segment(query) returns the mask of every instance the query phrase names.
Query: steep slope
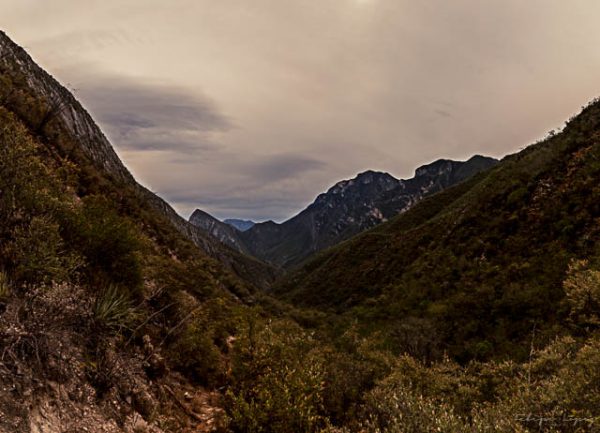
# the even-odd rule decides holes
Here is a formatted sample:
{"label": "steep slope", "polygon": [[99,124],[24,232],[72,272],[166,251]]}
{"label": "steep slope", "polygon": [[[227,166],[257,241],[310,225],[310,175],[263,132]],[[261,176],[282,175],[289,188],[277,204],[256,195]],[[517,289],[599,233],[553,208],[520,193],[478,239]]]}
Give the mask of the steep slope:
{"label": "steep slope", "polygon": [[281,224],[277,224],[271,221],[257,224],[240,235],[250,253],[261,259],[282,267],[291,267],[298,264],[312,254],[340,242],[381,223],[407,210],[422,198],[462,181],[479,172],[493,166],[497,161],[492,158],[475,156],[465,162],[440,160],[417,169],[414,178],[406,180],[399,180],[386,173],[370,171],[359,174],[356,178],[339,182],[317,198],[313,204],[296,216]]}
{"label": "steep slope", "polygon": [[36,134],[41,134],[51,130],[58,129],[78,145],[66,149],[65,142],[60,150],[62,155],[75,159],[84,159],[96,169],[107,175],[115,181],[133,188],[142,201],[160,213],[167,221],[210,256],[215,257],[244,279],[252,281],[259,287],[268,287],[275,275],[275,271],[267,265],[224,246],[219,240],[214,238],[207,232],[189,223],[175,212],[168,203],[137,183],[119,159],[109,142],[88,113],[69,91],[35,63],[27,53],[0,31],[0,63],[5,73],[0,101],[25,120]]}
{"label": "steep slope", "polygon": [[437,332],[446,350],[463,360],[478,356],[525,355],[525,348],[517,342],[531,337],[532,329],[536,328],[536,338],[543,342],[545,333],[561,320],[562,281],[571,258],[595,257],[598,252],[600,205],[600,103],[594,102],[568,124],[563,132],[507,158],[490,171],[423,201],[404,214],[381,226],[323,253],[288,278],[277,290],[283,297],[300,305],[334,309],[362,319],[369,329],[385,329],[394,345],[394,330],[402,329],[411,318],[419,319],[421,331],[430,326],[430,332]]}
{"label": "steep slope", "polygon": [[232,225],[220,221],[209,214],[199,209],[196,209],[189,218],[189,222],[193,225],[200,228],[224,244],[242,253],[246,253],[248,252],[243,241],[239,238],[239,231]]}

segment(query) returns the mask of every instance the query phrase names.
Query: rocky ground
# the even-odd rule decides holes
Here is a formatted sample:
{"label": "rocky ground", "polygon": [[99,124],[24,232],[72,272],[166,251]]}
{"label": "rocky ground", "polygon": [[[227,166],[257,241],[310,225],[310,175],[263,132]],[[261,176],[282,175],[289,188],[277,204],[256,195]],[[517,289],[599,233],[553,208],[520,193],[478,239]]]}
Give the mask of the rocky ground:
{"label": "rocky ground", "polygon": [[135,432],[208,432],[222,430],[223,414],[219,406],[219,394],[190,384],[180,374],[168,370],[160,353],[147,335],[143,335],[141,344],[128,343],[122,335],[116,335],[111,338],[96,338],[90,325],[92,306],[89,295],[78,289],[66,285],[43,290],[33,290],[27,295],[9,297],[0,304],[0,433]]}

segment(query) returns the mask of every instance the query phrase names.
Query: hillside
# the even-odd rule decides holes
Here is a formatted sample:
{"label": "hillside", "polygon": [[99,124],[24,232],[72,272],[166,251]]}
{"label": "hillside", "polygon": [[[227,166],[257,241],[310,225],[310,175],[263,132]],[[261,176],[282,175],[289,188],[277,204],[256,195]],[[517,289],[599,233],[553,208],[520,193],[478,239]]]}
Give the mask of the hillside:
{"label": "hillside", "polygon": [[[127,431],[174,431],[158,427],[162,423],[178,431],[194,427],[206,432],[217,428],[220,396],[213,389],[225,383],[227,339],[236,329],[235,321],[250,314],[247,305],[255,302],[256,288],[269,284],[275,274],[270,267],[229,249],[180,218],[167,203],[138,184],[127,171],[100,130],[80,104],[4,34],[0,33],[0,274],[0,432]],[[194,397],[183,402],[184,394]]]}
{"label": "hillside", "polygon": [[530,335],[534,326],[540,339],[566,317],[560,303],[564,295],[561,283],[570,261],[575,258],[595,257],[598,251],[600,204],[600,189],[597,181],[600,176],[600,103],[594,102],[568,123],[564,131],[505,159],[491,170],[455,187],[426,199],[401,216],[323,253],[284,280],[276,290],[283,298],[299,305],[336,311],[358,319],[366,328],[384,330],[394,346],[394,330],[413,322],[415,332],[432,332],[440,336],[439,348],[462,360],[492,356],[526,356],[526,348],[519,344]]}
{"label": "hillside", "polygon": [[313,203],[297,215],[279,225],[272,221],[256,224],[239,235],[248,252],[258,258],[272,264],[286,268],[294,267],[311,255],[325,248],[332,246],[361,232],[377,225],[407,210],[424,197],[465,180],[477,173],[493,166],[497,161],[492,158],[475,156],[465,162],[440,160],[418,168],[413,179],[399,180],[387,173],[369,171],[359,174],[353,179],[338,182],[326,192],[319,195]]}

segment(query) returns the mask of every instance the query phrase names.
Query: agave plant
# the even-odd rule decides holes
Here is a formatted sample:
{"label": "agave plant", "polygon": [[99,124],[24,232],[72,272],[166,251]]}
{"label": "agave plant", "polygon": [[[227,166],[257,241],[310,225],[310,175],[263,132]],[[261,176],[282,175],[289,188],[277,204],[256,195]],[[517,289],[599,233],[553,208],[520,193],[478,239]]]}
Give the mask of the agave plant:
{"label": "agave plant", "polygon": [[93,307],[93,315],[95,323],[102,327],[115,330],[119,330],[129,327],[135,319],[136,315],[136,310],[131,301],[126,291],[116,285],[110,285],[98,294]]}

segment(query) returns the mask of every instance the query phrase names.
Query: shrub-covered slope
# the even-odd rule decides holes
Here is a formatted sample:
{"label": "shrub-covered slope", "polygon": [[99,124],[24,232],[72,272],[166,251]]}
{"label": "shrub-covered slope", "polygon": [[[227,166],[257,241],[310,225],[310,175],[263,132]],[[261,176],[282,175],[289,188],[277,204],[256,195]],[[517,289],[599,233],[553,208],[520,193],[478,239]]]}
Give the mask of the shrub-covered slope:
{"label": "shrub-covered slope", "polygon": [[385,224],[325,252],[288,277],[278,288],[277,293],[298,305],[324,308],[360,317],[365,325],[373,329],[384,329],[390,336],[390,345],[395,345],[393,334],[409,322],[439,336],[441,348],[463,359],[520,353],[525,356],[524,348],[512,344],[525,338],[536,327],[544,332],[562,320],[563,315],[558,303],[563,297],[561,282],[569,261],[574,258],[596,256],[600,231],[600,103],[594,102],[568,123],[564,131],[505,159],[493,169],[465,183],[424,200],[408,212]]}

